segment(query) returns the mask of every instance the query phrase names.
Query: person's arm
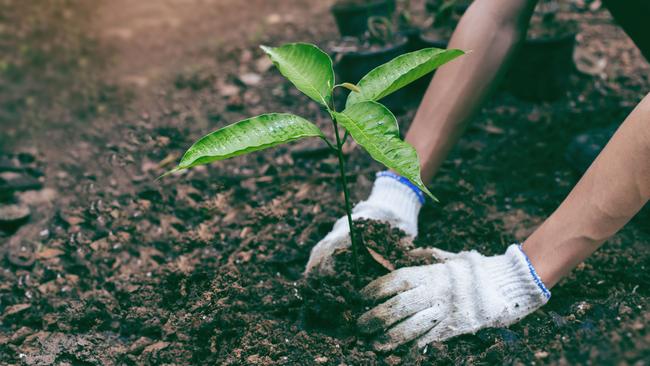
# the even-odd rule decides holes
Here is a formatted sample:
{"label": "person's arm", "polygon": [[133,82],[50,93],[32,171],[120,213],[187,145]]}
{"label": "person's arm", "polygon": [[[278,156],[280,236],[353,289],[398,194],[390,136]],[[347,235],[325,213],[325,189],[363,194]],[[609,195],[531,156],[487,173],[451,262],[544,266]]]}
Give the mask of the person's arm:
{"label": "person's arm", "polygon": [[[495,84],[499,76],[505,69],[504,65],[518,41],[525,37],[527,25],[537,0],[476,0],[467,10],[451,39],[449,47],[474,51],[471,55],[462,57],[440,68],[429,87],[405,139],[415,147],[420,158],[423,180],[428,181],[445,158],[449,150],[458,139],[469,119]],[[386,221],[392,226],[402,229],[410,237],[417,236],[417,219],[423,200],[422,192],[405,179],[390,172],[380,172],[369,198],[356,206],[353,213],[353,219],[364,218]],[[316,272],[329,272],[333,270],[331,256],[336,249],[350,246],[349,231],[346,219],[342,218],[336,222],[331,232],[312,249],[305,273]]]}
{"label": "person's arm", "polygon": [[422,347],[433,341],[441,341],[461,334],[472,333],[486,327],[505,326],[518,321],[546,303],[551,295],[548,289],[613,235],[647,203],[650,197],[650,93],[626,119],[607,145],[561,205],[521,246],[512,244],[503,255],[486,257],[473,250],[456,254],[433,249],[432,254],[445,262],[432,265],[401,268],[370,283],[362,292],[368,300],[391,298],[362,315],[358,321],[360,329],[367,333],[385,331],[376,344],[376,348],[383,350],[392,349],[406,342],[417,339],[417,344]]}
{"label": "person's arm", "polygon": [[544,283],[550,286],[555,285],[560,279],[597,249],[604,241],[615,233],[624,225],[647,203],[650,196],[650,93],[640,103],[623,123],[562,204],[524,243],[523,247]]}
{"label": "person's arm", "polygon": [[[462,57],[440,68],[432,80],[405,139],[415,147],[420,158],[423,181],[429,181],[461,134],[468,120],[479,108],[482,102],[496,83],[516,45],[525,36],[527,25],[537,0],[476,0],[466,11],[452,37],[449,47],[473,51],[471,55]],[[385,221],[404,230],[408,236],[415,237],[417,233],[417,219],[422,203],[422,193],[405,179],[394,174],[382,172],[375,182],[370,198],[355,207],[353,218],[367,218]],[[320,272],[332,271],[331,255],[336,249],[350,246],[349,231],[346,220],[342,217],[334,226],[331,232],[313,248],[305,270],[307,274],[316,269]]]}
{"label": "person's arm", "polygon": [[448,48],[456,48],[473,52],[443,66],[438,70],[429,86],[406,136],[405,140],[414,146],[420,157],[423,181],[427,182],[431,180],[451,149],[460,137],[468,121],[479,109],[506,69],[507,63],[519,41],[525,38],[528,23],[538,0],[475,0],[461,19],[451,38]]}

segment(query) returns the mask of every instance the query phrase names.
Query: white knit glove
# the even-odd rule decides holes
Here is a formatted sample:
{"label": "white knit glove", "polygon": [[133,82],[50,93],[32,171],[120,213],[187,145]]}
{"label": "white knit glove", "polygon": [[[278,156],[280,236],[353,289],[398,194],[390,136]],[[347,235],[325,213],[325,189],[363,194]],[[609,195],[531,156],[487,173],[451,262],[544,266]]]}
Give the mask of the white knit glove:
{"label": "white knit glove", "polygon": [[373,281],[362,290],[363,296],[370,300],[377,300],[388,297],[392,298],[362,315],[358,320],[359,329],[366,334],[388,329],[375,344],[377,350],[391,350],[404,343],[417,339],[417,346],[422,347],[433,341],[440,341],[466,333],[474,333],[482,328],[504,326],[515,323],[547,302],[550,297],[550,293],[537,275],[526,255],[519,245],[514,244],[507,248],[506,254],[489,257],[484,256],[475,251],[463,252],[456,254],[434,249],[434,257],[446,261],[438,264],[401,268]]}
{"label": "white knit glove", "polygon": [[[412,238],[417,235],[417,218],[424,199],[422,192],[404,178],[391,172],[386,171],[378,173],[368,200],[360,202],[353,208],[352,220],[362,218],[388,222],[393,227],[401,229]],[[331,232],[323,239],[313,247],[306,268],[307,273],[315,269],[322,273],[333,273],[332,255],[336,249],[350,247],[349,227],[347,217],[343,217],[337,220]]]}

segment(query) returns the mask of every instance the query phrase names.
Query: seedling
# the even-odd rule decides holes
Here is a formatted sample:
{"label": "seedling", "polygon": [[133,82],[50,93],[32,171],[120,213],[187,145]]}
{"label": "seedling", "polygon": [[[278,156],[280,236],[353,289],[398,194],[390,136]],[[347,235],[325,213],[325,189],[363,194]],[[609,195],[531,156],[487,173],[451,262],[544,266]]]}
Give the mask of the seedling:
{"label": "seedling", "polygon": [[[418,155],[414,148],[400,139],[396,118],[386,107],[376,102],[464,53],[459,50],[445,50],[429,48],[402,55],[372,70],[355,85],[347,82],[336,85],[331,58],[315,45],[303,43],[292,43],[277,47],[260,46],[281,73],[299,90],[318,103],[330,114],[335,139],[332,143],[316,125],[299,116],[287,113],[269,113],[242,120],[215,131],[201,138],[186,151],[177,167],[166,174],[268,148],[307,137],[321,138],[337,155],[341,183],[343,191],[355,268],[358,275],[358,262],[357,255],[360,244],[356,238],[352,221],[350,200],[345,171],[343,148],[344,139],[348,134],[376,160],[409,180],[434,200],[436,199],[421,181]],[[336,111],[332,92],[338,87],[342,87],[350,90],[344,110]],[[345,136],[341,136],[341,128],[345,129]]]}

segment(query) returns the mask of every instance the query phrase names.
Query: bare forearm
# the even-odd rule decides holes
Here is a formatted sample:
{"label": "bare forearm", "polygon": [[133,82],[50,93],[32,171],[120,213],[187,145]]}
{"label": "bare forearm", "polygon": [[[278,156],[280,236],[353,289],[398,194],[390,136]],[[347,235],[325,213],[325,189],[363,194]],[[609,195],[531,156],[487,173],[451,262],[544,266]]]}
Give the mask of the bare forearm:
{"label": "bare forearm", "polygon": [[449,47],[472,51],[472,53],[444,66],[437,72],[426,93],[405,139],[415,147],[421,160],[422,178],[426,181],[430,180],[444,160],[451,147],[456,143],[470,118],[480,107],[482,102],[493,88],[500,75],[505,69],[505,64],[519,40],[524,37],[536,0],[477,0],[470,7],[462,18],[451,39]]}
{"label": "bare forearm", "polygon": [[552,286],[578,264],[586,258],[624,225],[647,203],[650,196],[650,95],[645,97],[637,107],[628,117],[604,149],[558,209],[524,242],[523,247],[540,276],[547,286]]}

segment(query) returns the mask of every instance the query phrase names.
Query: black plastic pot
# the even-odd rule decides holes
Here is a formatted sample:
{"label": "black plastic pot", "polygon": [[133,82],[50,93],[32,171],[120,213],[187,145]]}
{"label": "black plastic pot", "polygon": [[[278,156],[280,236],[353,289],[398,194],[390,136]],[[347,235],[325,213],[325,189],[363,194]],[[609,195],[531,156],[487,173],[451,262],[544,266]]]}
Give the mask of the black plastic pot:
{"label": "black plastic pot", "polygon": [[419,28],[413,28],[403,29],[398,32],[399,34],[407,39],[407,52],[412,52],[421,49],[420,43],[421,32]]}
{"label": "black plastic pot", "polygon": [[396,8],[395,0],[371,0],[361,4],[340,2],[333,5],[330,10],[334,17],[341,36],[348,36],[359,37],[368,30],[368,19],[373,16],[391,18]]}
{"label": "black plastic pot", "polygon": [[[441,6],[443,5],[444,1],[438,0],[426,0],[425,3],[425,12],[432,14],[436,14]],[[462,2],[453,5],[453,11],[456,15],[461,16],[468,8],[472,1],[468,1]]]}
{"label": "black plastic pot", "polygon": [[[356,84],[360,79],[373,69],[406,52],[408,43],[406,37],[400,37],[397,42],[376,50],[363,50],[344,52],[340,53],[334,56],[338,61],[335,65],[335,71],[337,74],[337,80],[354,83]],[[404,92],[398,91],[380,101],[385,104],[391,109],[402,109],[403,103]]]}
{"label": "black plastic pot", "polygon": [[575,69],[573,57],[575,45],[576,32],[570,32],[554,38],[536,39],[528,39],[515,56],[506,79],[506,88],[514,95],[523,99],[535,101],[550,101],[555,100],[563,96],[568,88],[571,74]]}
{"label": "black plastic pot", "polygon": [[446,49],[448,45],[449,39],[439,37],[433,38],[430,37],[426,34],[420,33],[417,39],[417,43],[414,46],[418,49],[434,47],[437,48]]}

